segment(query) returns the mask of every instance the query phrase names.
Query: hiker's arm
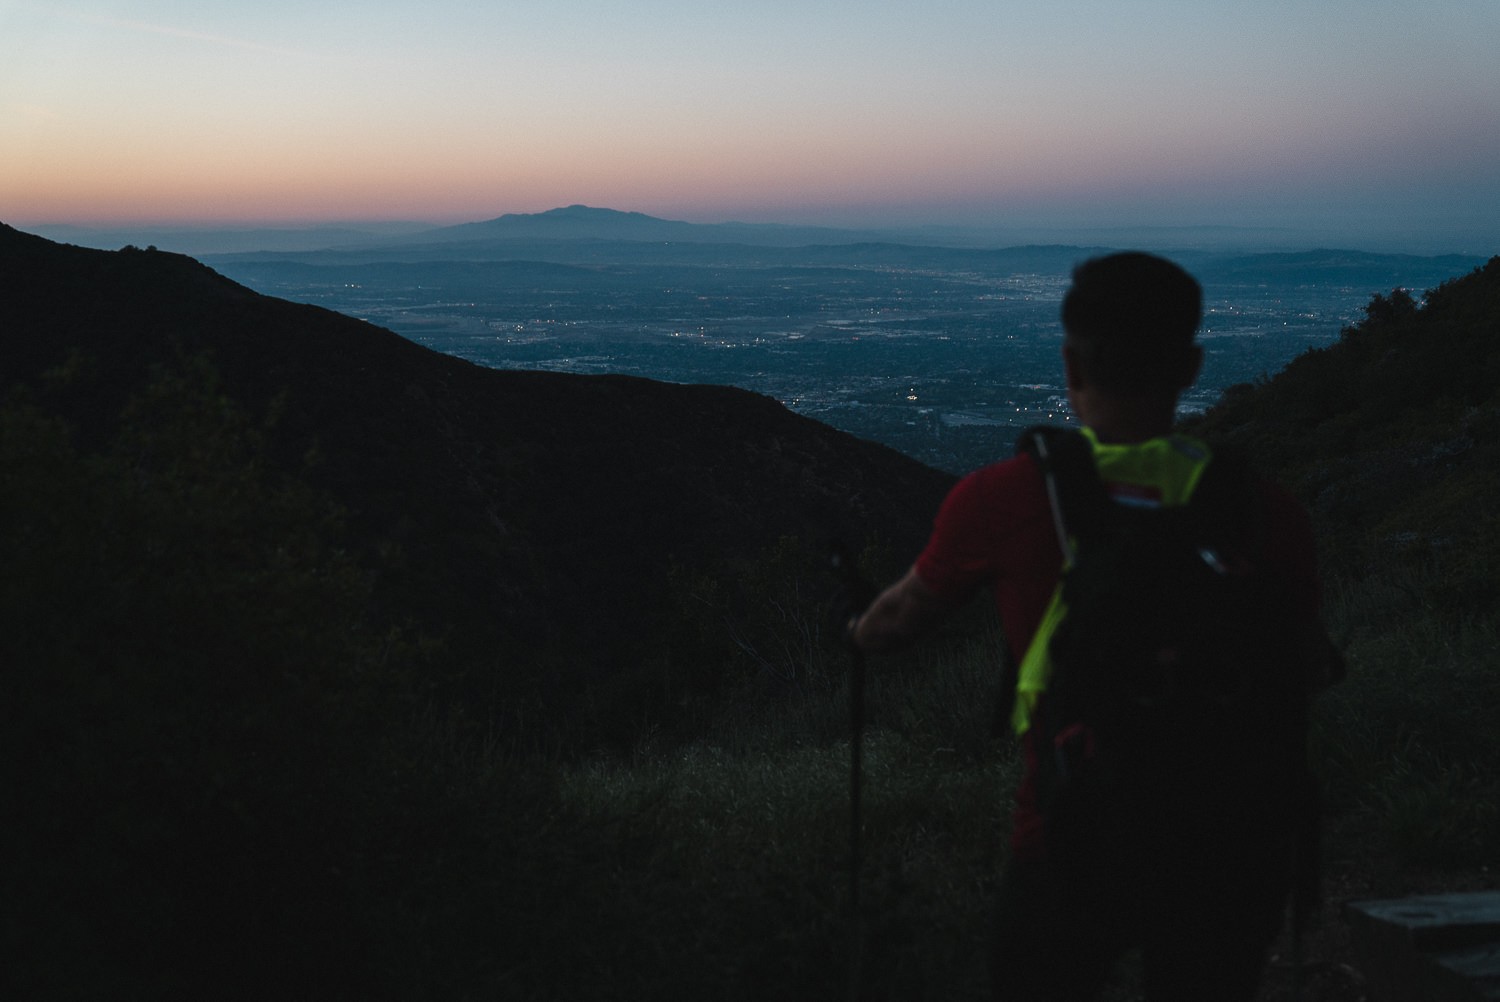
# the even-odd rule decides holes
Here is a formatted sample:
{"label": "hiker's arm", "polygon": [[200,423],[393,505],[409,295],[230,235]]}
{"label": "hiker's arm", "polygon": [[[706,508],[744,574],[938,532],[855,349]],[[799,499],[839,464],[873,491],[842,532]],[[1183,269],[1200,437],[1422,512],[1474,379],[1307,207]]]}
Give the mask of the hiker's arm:
{"label": "hiker's arm", "polygon": [[1314,693],[1344,679],[1346,671],[1343,655],[1328,635],[1321,613],[1322,589],[1317,564],[1317,549],[1311,520],[1302,504],[1282,488],[1270,482],[1262,482],[1263,503],[1269,513],[1272,562],[1286,581],[1287,596],[1292,608],[1291,624],[1293,651],[1303,667],[1308,690]]}
{"label": "hiker's arm", "polygon": [[933,628],[950,610],[950,605],[920,579],[914,568],[879,595],[858,619],[850,633],[851,642],[861,650],[870,653],[885,653],[905,647]]}

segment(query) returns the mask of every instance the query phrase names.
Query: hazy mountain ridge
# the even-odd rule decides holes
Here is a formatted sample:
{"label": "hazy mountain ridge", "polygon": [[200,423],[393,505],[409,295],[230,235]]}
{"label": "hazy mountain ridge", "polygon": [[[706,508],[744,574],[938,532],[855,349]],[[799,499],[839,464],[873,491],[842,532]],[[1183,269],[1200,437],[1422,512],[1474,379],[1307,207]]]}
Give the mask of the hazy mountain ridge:
{"label": "hazy mountain ridge", "polygon": [[[919,242],[919,234],[727,223],[695,224],[608,209],[574,206],[537,214],[502,216],[492,220],[430,231],[415,238],[291,254],[206,255],[206,261],[230,264],[284,260],[326,265],[383,262],[495,262],[528,260],[589,266],[814,267],[882,268],[963,272],[994,276],[1033,273],[1067,275],[1077,262],[1121,247],[1099,244],[942,245]],[[1206,282],[1237,283],[1325,282],[1384,288],[1399,284],[1424,289],[1484,263],[1483,257],[1463,255],[1428,256],[1325,249],[1306,251],[1253,253],[1153,247],[1177,259]]]}
{"label": "hazy mountain ridge", "polygon": [[1198,264],[1199,279],[1220,282],[1271,282],[1319,280],[1384,290],[1403,285],[1422,290],[1481,266],[1485,261],[1481,257],[1454,254],[1430,256],[1406,254],[1386,254],[1334,249],[1315,249],[1302,252],[1282,252],[1212,258]]}
{"label": "hazy mountain ridge", "polygon": [[574,205],[533,214],[506,214],[489,220],[436,229],[420,235],[420,242],[467,242],[542,238],[564,240],[683,241],[697,243],[740,243],[752,245],[787,246],[800,244],[864,242],[879,238],[877,231],[777,224],[722,223],[702,224],[659,218],[638,212]]}
{"label": "hazy mountain ridge", "polygon": [[[827,265],[865,267],[968,269],[990,274],[1036,271],[1065,274],[1075,262],[1109,248],[1141,247],[1171,255],[1212,281],[1283,281],[1289,273],[1327,282],[1343,277],[1358,284],[1383,283],[1392,275],[1414,287],[1427,287],[1483,263],[1484,256],[1448,254],[1431,257],[1343,250],[1286,251],[1296,235],[1221,227],[1042,232],[1037,230],[987,231],[917,226],[868,229],[755,223],[694,223],[611,209],[575,205],[536,213],[509,213],[487,220],[442,227],[389,223],[293,230],[197,230],[143,227],[133,240],[125,228],[46,227],[41,231],[50,238],[112,249],[127,242],[189,252],[210,263],[275,259],[326,265],[375,262],[498,261],[531,260],[588,265],[644,263],[749,266]],[[256,233],[263,232],[265,246],[255,247]],[[1265,246],[1261,253],[1232,249]]]}

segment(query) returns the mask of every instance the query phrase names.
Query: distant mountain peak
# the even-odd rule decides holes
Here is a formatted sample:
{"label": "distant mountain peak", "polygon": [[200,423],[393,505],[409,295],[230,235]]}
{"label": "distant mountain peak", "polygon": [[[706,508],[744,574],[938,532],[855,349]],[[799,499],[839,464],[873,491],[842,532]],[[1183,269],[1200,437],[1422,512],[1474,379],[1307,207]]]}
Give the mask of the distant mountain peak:
{"label": "distant mountain peak", "polygon": [[535,238],[656,240],[686,237],[696,229],[693,224],[657,218],[643,213],[573,204],[536,213],[508,213],[489,220],[450,227],[428,233],[428,238],[520,237]]}
{"label": "distant mountain peak", "polygon": [[637,211],[625,211],[602,207],[593,207],[582,204],[574,204],[568,206],[551,209],[534,215],[543,218],[588,219],[593,220],[620,219],[632,219],[658,221],[666,221]]}
{"label": "distant mountain peak", "polygon": [[600,226],[638,224],[686,226],[691,224],[658,218],[637,211],[626,211],[580,204],[573,204],[536,213],[506,213],[490,220],[470,225],[488,226],[505,225],[515,225],[584,224]]}

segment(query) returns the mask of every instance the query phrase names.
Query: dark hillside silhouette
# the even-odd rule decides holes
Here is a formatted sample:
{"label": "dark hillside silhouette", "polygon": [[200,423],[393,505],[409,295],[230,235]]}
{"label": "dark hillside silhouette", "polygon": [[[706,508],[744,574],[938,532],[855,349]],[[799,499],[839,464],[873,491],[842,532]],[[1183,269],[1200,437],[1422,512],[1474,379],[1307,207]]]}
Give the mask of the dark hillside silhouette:
{"label": "dark hillside silhouette", "polygon": [[1493,611],[1497,594],[1493,569],[1500,556],[1500,536],[1493,513],[1500,486],[1500,344],[1493,335],[1500,320],[1500,257],[1481,268],[1432,289],[1419,299],[1400,287],[1371,299],[1364,320],[1344,330],[1335,344],[1305,353],[1264,384],[1233,387],[1198,426],[1203,434],[1243,445],[1309,501],[1335,570],[1357,574],[1396,564],[1430,569],[1442,586],[1438,596],[1454,610]]}
{"label": "dark hillside silhouette", "polygon": [[[799,624],[817,627],[833,580],[811,557],[834,530],[856,548],[879,533],[894,554],[910,555],[949,479],[890,450],[839,433],[747,391],[620,378],[492,371],[431,351],[360,320],[251,293],[189,258],[135,247],[112,253],[59,245],[0,226],[0,790],[0,850],[12,862],[0,887],[1,996],[34,998],[497,997],[511,970],[580,943],[613,950],[615,914],[641,929],[653,924],[596,881],[620,846],[617,836],[570,823],[550,779],[554,761],[633,749],[648,736],[686,744],[761,691],[757,664],[720,656],[781,626],[764,608],[791,588]],[[603,917],[581,936],[569,908],[604,896]]]}
{"label": "dark hillside silhouette", "polygon": [[0,389],[33,383],[76,356],[67,385],[48,390],[48,402],[97,437],[156,366],[204,352],[222,376],[225,392],[258,416],[279,403],[271,449],[279,464],[331,493],[348,509],[356,538],[367,551],[399,553],[377,582],[377,596],[394,621],[407,615],[470,652],[497,645],[509,653],[546,649],[583,655],[603,671],[641,648],[640,625],[662,595],[665,569],[674,561],[711,573],[727,572],[789,534],[816,543],[836,531],[857,546],[877,532],[903,556],[921,536],[950,478],[888,450],[794,415],[771,399],[729,388],[665,384],[639,379],[489,370],[425,349],[380,328],[335,313],[260,296],[179,255],[129,248],[119,252],[84,251],[0,226]]}

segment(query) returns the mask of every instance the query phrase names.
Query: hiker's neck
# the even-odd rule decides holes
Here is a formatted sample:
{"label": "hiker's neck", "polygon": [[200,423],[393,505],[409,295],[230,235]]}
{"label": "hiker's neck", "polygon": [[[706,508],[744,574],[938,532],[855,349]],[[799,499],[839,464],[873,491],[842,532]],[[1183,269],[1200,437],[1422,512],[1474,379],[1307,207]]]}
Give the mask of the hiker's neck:
{"label": "hiker's neck", "polygon": [[1083,424],[1092,429],[1101,442],[1121,444],[1138,442],[1169,434],[1175,421],[1176,397],[1154,394],[1145,396],[1102,393],[1091,388],[1070,387],[1069,398],[1074,413]]}

